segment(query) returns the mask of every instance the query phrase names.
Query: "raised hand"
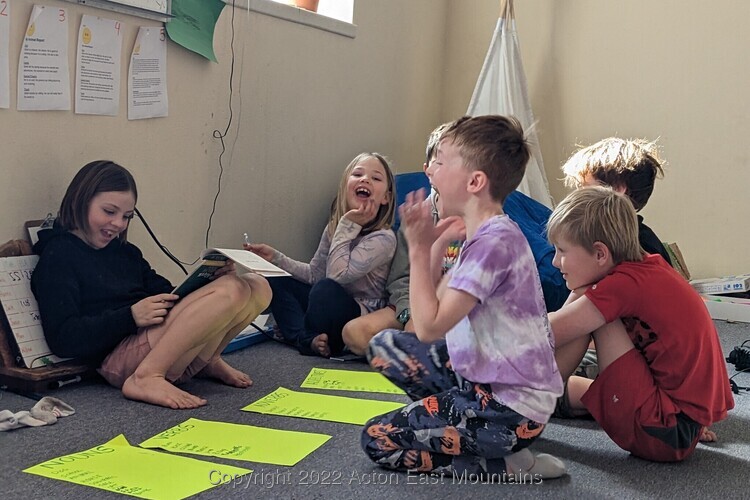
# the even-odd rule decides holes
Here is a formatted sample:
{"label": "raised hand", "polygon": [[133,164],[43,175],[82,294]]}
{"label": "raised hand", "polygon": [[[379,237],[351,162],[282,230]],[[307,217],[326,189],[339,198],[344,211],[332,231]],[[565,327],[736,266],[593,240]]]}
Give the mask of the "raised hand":
{"label": "raised hand", "polygon": [[360,207],[348,211],[343,217],[361,226],[365,226],[370,222],[374,220],[377,214],[379,206],[372,198],[363,201]]}
{"label": "raised hand", "polygon": [[433,244],[440,234],[434,225],[430,202],[425,197],[425,189],[419,189],[418,191],[407,194],[405,201],[399,208],[399,213],[407,242],[410,248],[414,248],[421,246],[428,248]]}
{"label": "raised hand", "polygon": [[175,301],[179,300],[179,296],[168,293],[147,297],[136,303],[131,306],[131,313],[137,326],[142,327],[152,326],[163,323],[169,311],[174,305]]}
{"label": "raised hand", "polygon": [[242,245],[244,249],[253,253],[270,262],[271,262],[275,253],[275,249],[269,245],[263,244],[254,244],[246,243]]}

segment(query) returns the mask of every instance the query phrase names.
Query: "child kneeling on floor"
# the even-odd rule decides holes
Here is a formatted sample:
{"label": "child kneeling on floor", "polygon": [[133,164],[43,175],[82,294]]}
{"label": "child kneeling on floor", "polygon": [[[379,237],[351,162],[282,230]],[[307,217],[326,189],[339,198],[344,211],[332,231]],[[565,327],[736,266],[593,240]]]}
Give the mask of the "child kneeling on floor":
{"label": "child kneeling on floor", "polygon": [[723,419],[734,405],[721,348],[715,327],[700,297],[685,280],[658,255],[645,254],[639,243],[637,214],[628,199],[609,188],[587,187],[573,192],[556,207],[548,222],[548,236],[556,249],[554,263],[562,272],[571,294],[563,309],[549,314],[556,345],[556,359],[563,377],[567,379],[579,364],[592,337],[598,354],[599,374],[580,400],[616,444],[638,457],[656,461],[680,461],[692,454],[704,427]]}
{"label": "child kneeling on floor", "polygon": [[[552,341],[538,272],[530,247],[519,227],[502,212],[504,200],[521,182],[530,153],[519,121],[499,115],[459,119],[442,134],[435,161],[425,170],[438,195],[437,208],[441,220],[434,225],[429,201],[424,200],[424,191],[409,194],[400,212],[409,250],[411,311],[416,334],[386,329],[371,340],[368,352],[369,362],[416,401],[402,409],[371,419],[362,433],[362,446],[370,458],[383,467],[406,471],[477,475],[492,480],[511,474],[530,474],[538,479],[558,477],[566,473],[564,463],[549,455],[532,455],[528,447],[541,433],[564,386],[555,362]],[[441,280],[441,262],[446,248],[465,230],[466,240],[456,264]]]}

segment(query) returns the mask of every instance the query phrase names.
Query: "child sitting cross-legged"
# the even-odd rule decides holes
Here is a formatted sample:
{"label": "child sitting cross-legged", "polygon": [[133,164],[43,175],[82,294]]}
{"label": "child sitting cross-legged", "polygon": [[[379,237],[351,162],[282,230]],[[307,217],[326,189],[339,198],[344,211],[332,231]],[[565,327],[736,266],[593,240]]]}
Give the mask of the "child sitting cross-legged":
{"label": "child sitting cross-legged", "polygon": [[309,263],[297,261],[266,244],[245,244],[244,248],[255,253],[290,273],[291,277],[275,278],[269,282],[273,292],[271,310],[285,340],[297,347],[301,354],[328,357],[341,354],[345,348],[342,332],[345,325],[353,319],[386,306],[385,283],[396,247],[396,237],[391,228],[395,213],[394,179],[390,164],[386,157],[374,152],[365,152],[356,156],[344,170],[326,228],[322,234],[318,248]]}
{"label": "child sitting cross-legged", "polygon": [[[376,417],[367,423],[362,434],[362,447],[372,460],[383,467],[405,471],[433,472],[458,475],[477,474],[493,481],[508,474],[529,474],[535,478],[555,478],[566,473],[564,463],[548,454],[533,455],[527,448],[541,433],[562,390],[562,381],[554,360],[552,340],[537,268],[529,246],[519,227],[503,213],[503,201],[521,182],[530,155],[521,126],[516,119],[499,116],[484,116],[457,120],[442,135],[435,160],[425,170],[438,196],[436,204],[441,221],[434,225],[430,204],[422,192],[408,195],[400,210],[409,251],[411,312],[416,334],[386,329],[369,341],[368,362],[406,392],[415,402],[399,410]],[[442,257],[448,244],[465,232],[466,239],[456,264],[441,278]]]}
{"label": "child sitting cross-legged", "polygon": [[636,456],[653,461],[681,461],[692,454],[703,430],[714,422],[722,420],[734,405],[718,335],[702,300],[687,282],[658,255],[644,253],[639,243],[636,213],[630,200],[609,188],[587,187],[573,192],[556,207],[548,222],[548,236],[556,249],[554,263],[562,272],[571,294],[565,306],[549,315],[556,346],[556,359],[562,375],[567,379],[579,364],[592,337],[598,354],[599,374],[581,398],[581,402],[617,445]]}

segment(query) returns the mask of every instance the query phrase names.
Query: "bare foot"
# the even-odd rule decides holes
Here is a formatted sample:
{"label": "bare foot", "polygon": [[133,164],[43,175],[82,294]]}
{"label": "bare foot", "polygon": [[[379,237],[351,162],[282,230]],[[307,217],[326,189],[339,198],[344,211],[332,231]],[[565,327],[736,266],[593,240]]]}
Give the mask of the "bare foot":
{"label": "bare foot", "polygon": [[240,388],[250,387],[253,383],[250,377],[245,373],[234,368],[227,363],[220,357],[216,357],[199,372],[199,376],[216,379],[227,385]]}
{"label": "bare foot", "polygon": [[123,385],[122,392],[126,398],[145,402],[174,409],[188,409],[200,407],[206,404],[206,400],[179,389],[164,378],[156,376],[146,377],[138,377],[134,374],[127,379]]}
{"label": "bare foot", "polygon": [[320,356],[328,358],[331,354],[330,349],[328,343],[328,338],[327,334],[323,333],[318,335],[312,340],[311,345],[312,350],[320,355]]}
{"label": "bare foot", "polygon": [[703,427],[699,439],[700,442],[714,442],[718,441],[718,438],[715,432],[714,432],[707,427]]}

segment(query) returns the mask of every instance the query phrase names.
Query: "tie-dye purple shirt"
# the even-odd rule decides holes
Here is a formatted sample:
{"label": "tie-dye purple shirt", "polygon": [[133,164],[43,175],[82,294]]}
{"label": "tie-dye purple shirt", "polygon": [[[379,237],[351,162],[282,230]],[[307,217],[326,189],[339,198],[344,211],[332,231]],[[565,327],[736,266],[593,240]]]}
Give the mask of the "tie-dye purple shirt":
{"label": "tie-dye purple shirt", "polygon": [[506,216],[496,216],[482,224],[473,238],[464,244],[458,262],[449,274],[448,287],[469,293],[480,301],[468,315],[458,322],[446,335],[447,347],[454,370],[465,378],[474,382],[490,384],[496,400],[524,416],[540,423],[546,423],[554,408],[556,399],[563,391],[562,380],[554,358],[554,342],[548,320],[538,273],[530,247],[516,223]]}

